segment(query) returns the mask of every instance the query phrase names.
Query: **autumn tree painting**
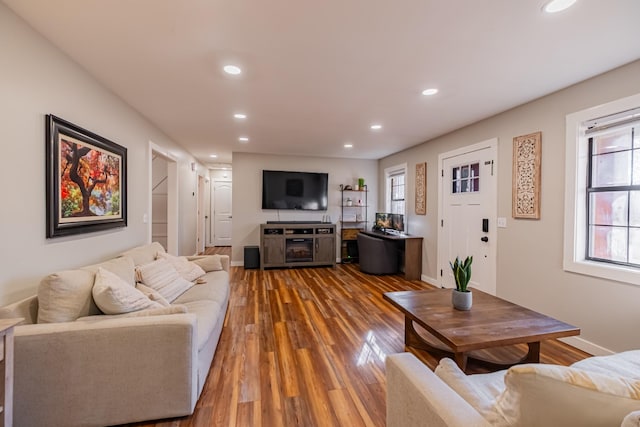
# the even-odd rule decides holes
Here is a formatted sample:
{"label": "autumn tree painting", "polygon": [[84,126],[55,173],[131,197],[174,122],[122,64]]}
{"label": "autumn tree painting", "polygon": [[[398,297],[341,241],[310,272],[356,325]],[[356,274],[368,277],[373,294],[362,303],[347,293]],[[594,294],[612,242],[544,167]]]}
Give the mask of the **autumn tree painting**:
{"label": "autumn tree painting", "polygon": [[60,138],[60,199],[61,219],[68,218],[99,216],[120,216],[120,158],[107,152],[88,145],[83,145],[71,139]]}

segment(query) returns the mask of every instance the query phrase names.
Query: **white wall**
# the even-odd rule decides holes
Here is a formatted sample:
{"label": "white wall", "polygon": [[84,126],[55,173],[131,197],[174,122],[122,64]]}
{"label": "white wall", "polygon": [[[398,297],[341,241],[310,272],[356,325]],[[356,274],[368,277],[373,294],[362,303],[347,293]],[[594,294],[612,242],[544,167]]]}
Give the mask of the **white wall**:
{"label": "white wall", "polygon": [[[368,217],[370,226],[378,204],[377,193],[377,160],[356,160],[352,159],[282,156],[239,153],[233,153],[233,171],[234,175],[233,192],[232,262],[237,264],[243,261],[243,247],[247,245],[260,245],[259,225],[269,220],[292,221],[307,220],[320,221],[327,213],[335,224],[340,218],[340,197],[339,184],[353,185],[358,177],[363,177],[369,186]],[[329,174],[328,192],[329,204],[327,211],[261,210],[262,188],[262,170],[278,170],[312,172],[325,172]],[[336,239],[336,254],[339,254],[339,239]]]}
{"label": "white wall", "polygon": [[[437,154],[496,137],[499,141],[498,160],[498,216],[507,218],[508,228],[498,229],[497,294],[507,299],[568,322],[582,329],[581,338],[613,351],[640,348],[640,335],[637,330],[640,320],[640,287],[566,272],[562,268],[564,204],[565,118],[567,114],[640,92],[640,60],[628,65],[412,148],[380,160],[379,173],[386,167],[403,162],[409,163],[409,182],[414,183],[415,163],[426,161],[428,165],[427,188],[427,216],[415,216],[412,200],[408,209],[411,232],[425,237],[426,248],[423,258],[423,275],[436,278],[437,224]],[[515,220],[511,218],[512,142],[514,137],[542,130],[542,169],[541,220]]]}
{"label": "white wall", "polygon": [[[183,225],[179,240],[182,253],[193,253],[195,249],[195,209],[191,210],[189,191],[195,181],[195,173],[189,167],[192,157],[144,118],[97,82],[80,67],[30,28],[0,2],[0,116],[2,120],[0,139],[2,148],[0,180],[3,184],[0,215],[0,305],[34,294],[42,276],[60,269],[77,267],[115,255],[130,247],[150,241],[149,226],[142,221],[150,206],[149,191],[149,140],[177,155],[181,164],[179,178],[181,185],[180,221]],[[128,226],[121,229],[54,239],[45,239],[45,114],[53,114],[128,148]]]}

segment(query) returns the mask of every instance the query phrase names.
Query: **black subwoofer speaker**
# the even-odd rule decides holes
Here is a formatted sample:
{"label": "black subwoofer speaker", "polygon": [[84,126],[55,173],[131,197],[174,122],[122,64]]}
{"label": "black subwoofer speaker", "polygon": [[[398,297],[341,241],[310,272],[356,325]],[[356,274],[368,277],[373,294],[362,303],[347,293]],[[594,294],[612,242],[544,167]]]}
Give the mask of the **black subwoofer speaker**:
{"label": "black subwoofer speaker", "polygon": [[259,246],[244,246],[244,269],[258,269],[260,266]]}

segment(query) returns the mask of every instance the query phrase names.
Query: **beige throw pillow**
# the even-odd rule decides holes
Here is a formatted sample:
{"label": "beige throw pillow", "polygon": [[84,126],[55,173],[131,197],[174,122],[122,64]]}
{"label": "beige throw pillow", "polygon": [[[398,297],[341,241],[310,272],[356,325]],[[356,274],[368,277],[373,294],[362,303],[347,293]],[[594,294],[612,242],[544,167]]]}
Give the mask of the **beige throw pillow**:
{"label": "beige throw pillow", "polygon": [[171,305],[160,293],[153,289],[141,283],[137,283],[135,287],[151,300],[160,303],[162,306],[167,307]]}
{"label": "beige throw pillow", "polygon": [[211,255],[207,256],[204,256],[196,258],[191,261],[201,267],[205,272],[218,271],[223,270],[222,264],[219,255]]}
{"label": "beige throw pillow", "polygon": [[98,307],[106,314],[122,314],[152,308],[163,308],[161,304],[150,299],[143,293],[123,280],[115,274],[103,268],[99,268],[96,274],[95,281],[92,291],[93,297]]}
{"label": "beige throw pillow", "polygon": [[180,276],[187,280],[191,282],[195,281],[198,278],[205,274],[205,271],[198,265],[194,263],[187,260],[186,258],[174,256],[166,253],[158,253],[158,259],[163,259],[170,263],[176,270]]}
{"label": "beige throw pillow", "polygon": [[526,364],[510,368],[505,377],[506,390],[496,400],[495,418],[485,417],[494,426],[513,426],[524,427],[547,426],[577,426],[586,427],[619,426],[627,415],[633,411],[640,410],[640,381],[628,378],[604,375],[564,366],[537,364]]}
{"label": "beige throw pillow", "polygon": [[181,277],[173,266],[167,261],[163,259],[159,259],[155,261],[136,267],[136,271],[139,279],[143,284],[155,290],[163,296],[167,301],[172,302],[194,284]]}
{"label": "beige throw pillow", "polygon": [[38,314],[37,319],[38,323],[52,323],[73,321],[80,317],[100,313],[92,298],[92,290],[94,279],[94,273],[86,270],[67,270],[51,274],[42,279],[38,288]]}

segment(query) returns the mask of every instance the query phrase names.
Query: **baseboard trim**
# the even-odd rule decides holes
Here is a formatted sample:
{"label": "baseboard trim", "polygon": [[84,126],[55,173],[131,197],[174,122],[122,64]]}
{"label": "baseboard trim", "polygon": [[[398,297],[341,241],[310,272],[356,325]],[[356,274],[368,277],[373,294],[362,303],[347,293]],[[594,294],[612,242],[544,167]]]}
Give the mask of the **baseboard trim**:
{"label": "baseboard trim", "polygon": [[559,340],[565,343],[595,356],[605,356],[610,355],[615,353],[615,352],[579,337],[568,337],[564,338],[559,338]]}
{"label": "baseboard trim", "polygon": [[425,282],[435,287],[439,287],[437,279],[435,278],[430,277],[423,274],[421,276],[421,281]]}

